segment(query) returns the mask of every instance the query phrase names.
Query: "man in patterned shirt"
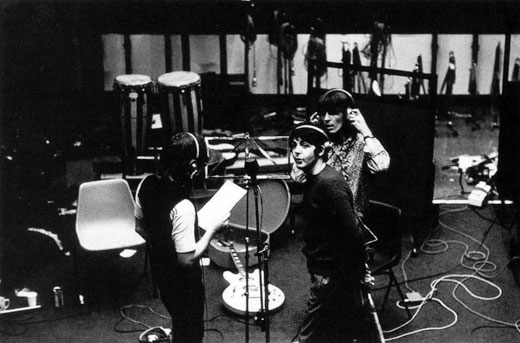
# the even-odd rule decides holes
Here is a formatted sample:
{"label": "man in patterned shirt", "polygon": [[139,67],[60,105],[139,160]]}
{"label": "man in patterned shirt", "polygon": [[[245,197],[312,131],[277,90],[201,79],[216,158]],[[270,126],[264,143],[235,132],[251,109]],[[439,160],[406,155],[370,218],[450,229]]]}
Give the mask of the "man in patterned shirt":
{"label": "man in patterned shirt", "polygon": [[[327,163],[342,174],[347,181],[354,197],[354,207],[358,215],[362,216],[365,209],[368,204],[368,183],[370,175],[387,170],[390,163],[390,156],[378,139],[374,137],[363,116],[357,107],[351,94],[341,89],[336,88],[328,91],[319,98],[317,112],[310,117],[311,122],[325,129],[331,140],[332,145],[329,151]],[[305,175],[293,165],[292,178],[298,182],[304,182]]]}

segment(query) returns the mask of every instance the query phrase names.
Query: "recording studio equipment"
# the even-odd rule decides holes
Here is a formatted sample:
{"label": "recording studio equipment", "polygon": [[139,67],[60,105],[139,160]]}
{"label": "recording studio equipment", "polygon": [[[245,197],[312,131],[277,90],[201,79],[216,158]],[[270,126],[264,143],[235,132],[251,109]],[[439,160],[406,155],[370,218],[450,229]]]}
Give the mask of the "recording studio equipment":
{"label": "recording studio equipment", "polygon": [[[353,81],[353,73],[351,69],[345,70],[344,68],[343,73],[343,89],[348,90],[346,91],[352,92],[352,88],[354,84]],[[349,46],[348,42],[344,41],[342,41],[342,46],[341,50],[342,54],[342,63],[348,66],[351,65],[352,58],[352,54],[350,50],[349,51]]]}
{"label": "recording studio equipment", "polygon": [[[235,249],[233,244],[230,250],[229,239],[212,240],[209,251],[210,255],[225,248],[229,256],[230,252],[232,259],[239,271],[243,271],[243,276],[237,279],[244,281],[244,288],[245,307],[241,311],[245,317],[245,330],[246,342],[249,342],[249,317],[253,315],[256,323],[265,331],[266,343],[270,340],[269,306],[270,300],[269,294],[273,287],[269,282],[269,265],[268,261],[270,250],[269,240],[264,239],[266,234],[263,229],[266,222],[270,222],[269,218],[275,218],[271,212],[264,206],[271,206],[277,203],[271,199],[264,199],[272,193],[261,187],[262,182],[258,181],[259,163],[250,152],[252,148],[257,149],[268,156],[258,143],[246,133],[237,147],[244,145],[244,168],[246,175],[242,177],[247,191],[245,198],[240,200],[233,209],[230,218],[230,227],[235,227],[243,229],[243,239],[245,267],[241,269],[241,263],[237,266],[239,252]],[[256,250],[254,254],[257,258],[258,272],[251,274],[249,270],[250,264],[250,253],[254,248],[250,250],[251,238],[256,244]],[[258,297],[259,308],[250,307],[250,286],[250,282],[257,282],[258,292],[253,296]],[[242,219],[245,214],[245,220],[238,220],[242,225],[234,224],[236,219],[232,213],[237,210]],[[285,221],[289,204],[288,200],[285,214],[281,223]],[[235,282],[231,282],[232,291],[236,289]],[[279,179],[285,186],[288,195],[288,188],[283,181]],[[254,226],[254,235],[249,233]],[[236,281],[234,277],[228,277],[232,281]]]}
{"label": "recording studio equipment", "polygon": [[[276,232],[282,227],[288,217],[291,197],[288,185],[284,180],[274,179],[263,179],[261,175],[258,178],[258,186],[262,195],[262,201],[260,205],[260,211],[262,214],[262,222],[261,243],[265,242],[270,243],[273,233],[276,237]],[[246,202],[250,207],[248,212],[254,212],[254,207],[253,194],[249,193],[249,202],[244,197],[235,205],[230,214],[229,227],[233,229],[232,232],[225,232],[219,235],[211,241],[208,251],[209,256],[213,263],[221,267],[228,269],[234,269],[235,265],[230,255],[230,249],[219,241],[229,242],[233,242],[235,251],[239,258],[244,262],[245,254]],[[251,245],[249,252],[255,255],[257,242],[255,238],[250,240]],[[256,228],[256,224],[254,218],[250,217],[248,225],[252,228]]]}
{"label": "recording studio equipment", "polygon": [[[422,87],[424,94],[427,94],[426,91],[424,84],[424,80],[420,78],[414,77],[412,77],[410,87],[409,93],[410,99],[414,100],[419,98],[420,92]],[[419,73],[423,74],[422,56],[418,54],[417,61],[414,68],[413,73],[419,74]]]}
{"label": "recording studio equipment", "polygon": [[310,65],[313,69],[309,71],[315,78],[315,84],[316,88],[320,88],[320,79],[326,74],[327,70],[326,63],[327,59],[326,50],[326,36],[323,30],[323,23],[320,18],[316,18],[310,30],[310,35],[305,54],[305,64],[308,70]]}
{"label": "recording studio equipment", "polygon": [[253,18],[251,14],[248,14],[246,20],[246,28],[244,31],[241,35],[242,42],[243,41],[252,44],[255,42],[257,37],[254,23]]}
{"label": "recording studio equipment", "polygon": [[201,97],[201,81],[200,77],[197,73],[186,71],[176,71],[160,75],[157,80],[159,88],[161,106],[163,119],[166,123],[167,130],[169,130],[171,134],[185,131],[201,134],[203,127],[203,109]]}
{"label": "recording studio equipment", "polygon": [[[320,98],[318,102],[321,103],[325,101],[327,97],[334,93],[339,93],[343,94],[347,97],[349,104],[346,105],[352,108],[355,108],[355,102],[353,96],[348,92],[342,89],[338,88],[334,88],[325,92]],[[317,128],[311,127],[315,130]]]}
{"label": "recording studio equipment", "polygon": [[125,74],[116,77],[114,83],[114,89],[120,101],[120,113],[125,161],[125,170],[128,174],[133,175],[137,174],[136,160],[137,156],[144,154],[146,147],[146,137],[150,123],[150,119],[148,115],[148,101],[151,91],[152,81],[149,76],[138,74]]}
{"label": "recording studio equipment", "polygon": [[381,74],[378,81],[377,73],[376,71],[379,55],[381,55],[381,68],[385,67],[386,56],[388,47],[391,42],[390,27],[381,21],[376,20],[373,25],[373,29],[369,43],[367,45],[363,50],[363,54],[370,59],[370,66],[372,69],[369,74],[371,82],[371,91],[373,95],[381,96],[384,88],[384,74]]}
{"label": "recording studio equipment", "polygon": [[194,157],[189,162],[189,167],[191,168],[190,173],[190,178],[192,178],[196,175],[209,159],[209,153],[207,149],[203,152],[201,152],[201,148],[197,138],[195,135],[189,132],[185,133],[192,138],[195,149],[195,153]]}
{"label": "recording studio equipment", "polygon": [[139,343],[171,343],[172,341],[171,329],[166,328],[162,327],[152,327],[142,332],[139,336]]}
{"label": "recording studio equipment", "polygon": [[256,32],[255,25],[253,19],[254,2],[250,0],[250,4],[248,12],[246,16],[246,21],[245,28],[240,36],[245,45],[244,63],[245,77],[245,83],[249,91],[249,52],[251,47],[253,47],[253,74],[251,84],[252,87],[256,87],[257,83],[256,70],[256,53],[255,42],[257,37]]}
{"label": "recording studio equipment", "polygon": [[441,95],[444,91],[445,96],[438,113],[438,119],[441,119],[445,121],[445,125],[451,130],[453,136],[456,137],[458,136],[458,131],[454,127],[451,118],[452,97],[453,93],[453,85],[456,80],[456,62],[454,52],[450,50],[448,61],[448,66],[440,91]]}
{"label": "recording studio equipment", "polygon": [[472,46],[471,47],[472,55],[469,79],[468,92],[470,96],[470,117],[466,119],[467,124],[471,122],[473,125],[471,129],[473,131],[480,130],[480,125],[476,122],[477,114],[477,106],[478,102],[477,99],[479,92],[478,93],[477,72],[478,59],[479,43],[479,34],[473,34]]}
{"label": "recording studio equipment", "polygon": [[495,51],[495,57],[494,64],[492,81],[490,95],[491,93],[491,101],[492,123],[492,128],[498,128],[499,124],[500,90],[500,79],[502,52],[500,42],[498,42]]}
{"label": "recording studio equipment", "polygon": [[498,151],[499,155],[496,179],[497,189],[501,199],[509,199],[515,201],[517,209],[520,209],[520,182],[518,177],[520,174],[520,137],[517,132],[520,132],[520,81],[508,82],[505,87],[502,102],[501,123],[499,133],[499,142]]}
{"label": "recording studio equipment", "polygon": [[515,60],[511,78],[511,81],[520,81],[520,58],[517,57]]}
{"label": "recording studio equipment", "polygon": [[[353,89],[358,91],[356,92],[360,93],[366,93],[366,86],[365,82],[364,77],[361,71],[357,70],[354,74],[354,80]],[[360,55],[359,48],[357,43],[354,43],[354,47],[352,52],[353,66],[354,66],[358,67],[362,65]]]}

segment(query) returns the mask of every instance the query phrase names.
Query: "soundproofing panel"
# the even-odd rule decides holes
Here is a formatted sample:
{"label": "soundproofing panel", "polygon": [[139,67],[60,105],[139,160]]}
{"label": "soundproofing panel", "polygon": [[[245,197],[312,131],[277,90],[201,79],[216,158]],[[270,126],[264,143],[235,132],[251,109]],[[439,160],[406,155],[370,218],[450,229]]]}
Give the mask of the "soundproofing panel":
{"label": "soundproofing panel", "polygon": [[427,217],[430,213],[432,204],[434,183],[433,150],[434,119],[431,108],[426,104],[397,99],[383,100],[379,98],[357,98],[357,104],[365,118],[374,135],[379,139],[390,155],[391,161],[389,171],[373,177],[371,189],[371,198],[377,200],[384,201],[399,207],[403,210],[403,215],[413,217]]}
{"label": "soundproofing panel", "polygon": [[519,179],[520,173],[520,81],[507,82],[503,95],[500,117],[499,146],[499,152],[497,178],[497,188],[501,198],[514,200],[518,209],[520,206],[520,183]]}

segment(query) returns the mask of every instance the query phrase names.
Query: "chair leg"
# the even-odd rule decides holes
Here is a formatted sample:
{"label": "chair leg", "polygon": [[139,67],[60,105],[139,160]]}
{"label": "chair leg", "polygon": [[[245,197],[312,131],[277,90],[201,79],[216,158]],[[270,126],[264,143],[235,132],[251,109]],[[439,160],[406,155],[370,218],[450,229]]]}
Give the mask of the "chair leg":
{"label": "chair leg", "polygon": [[392,269],[388,269],[390,270],[382,272],[380,273],[388,275],[389,279],[389,283],[386,289],[382,304],[380,309],[380,313],[381,315],[384,311],[389,295],[392,286],[395,286],[402,303],[404,305],[408,315],[410,319],[412,316],[407,303],[404,301],[405,299],[404,295],[400,287],[396,277]]}
{"label": "chair leg", "polygon": [[389,282],[387,287],[386,288],[385,294],[383,300],[380,310],[381,315],[383,313],[389,296],[390,290],[392,286],[392,278],[390,272],[386,271],[381,273],[381,274],[387,274],[389,278]]}
{"label": "chair leg", "polygon": [[151,266],[150,253],[150,249],[148,244],[146,244],[145,249],[145,274],[149,274],[146,272],[148,271],[148,267],[150,267],[150,271],[149,275],[150,275],[152,286],[152,295],[155,299],[159,297],[155,280],[155,278],[152,265]]}
{"label": "chair leg", "polygon": [[149,261],[148,248],[146,244],[145,247],[145,251],[144,262],[144,266],[143,275],[146,276],[148,275],[148,267]]}
{"label": "chair leg", "polygon": [[295,220],[294,215],[295,217],[294,210],[295,209],[291,209],[289,215],[289,225],[292,236],[293,235],[295,234]]}
{"label": "chair leg", "polygon": [[409,317],[410,319],[412,316],[410,310],[407,303],[405,302],[405,298],[403,293],[400,287],[396,277],[392,269],[390,269],[389,274],[389,275],[391,279],[391,283],[393,283],[396,287],[397,291],[406,310]]}
{"label": "chair leg", "polygon": [[79,247],[76,247],[73,253],[73,269],[74,281],[73,279],[76,296],[83,295],[84,288],[83,281],[82,273],[80,269],[81,269],[81,258],[82,252],[81,252]]}

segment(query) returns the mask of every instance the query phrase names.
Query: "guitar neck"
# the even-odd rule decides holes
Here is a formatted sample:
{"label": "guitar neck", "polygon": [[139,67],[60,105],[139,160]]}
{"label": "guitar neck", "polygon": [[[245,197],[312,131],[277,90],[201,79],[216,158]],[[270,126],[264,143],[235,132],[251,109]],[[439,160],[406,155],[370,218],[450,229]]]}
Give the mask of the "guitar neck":
{"label": "guitar neck", "polygon": [[229,243],[229,245],[228,247],[234,264],[238,271],[242,277],[245,277],[245,269],[234,247],[233,243]]}

